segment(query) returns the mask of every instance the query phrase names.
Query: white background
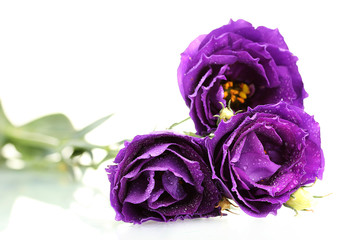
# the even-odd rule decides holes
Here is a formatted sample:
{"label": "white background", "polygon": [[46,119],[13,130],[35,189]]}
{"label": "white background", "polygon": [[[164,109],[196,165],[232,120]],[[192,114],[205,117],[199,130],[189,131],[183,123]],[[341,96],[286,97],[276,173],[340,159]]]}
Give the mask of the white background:
{"label": "white background", "polygon": [[[96,172],[90,172],[85,180],[87,185],[76,189],[64,188],[64,180],[51,182],[42,188],[36,188],[40,195],[30,193],[39,181],[30,175],[1,173],[1,185],[6,191],[0,193],[0,197],[20,196],[11,198],[14,203],[0,206],[4,225],[0,230],[0,239],[17,239],[23,237],[82,239],[163,239],[193,239],[207,236],[211,239],[305,239],[356,236],[360,235],[356,231],[360,196],[357,182],[360,170],[358,111],[360,86],[359,81],[360,52],[359,15],[356,1],[157,1],[115,1],[65,0],[7,1],[1,0],[0,5],[0,99],[10,119],[19,125],[45,114],[60,112],[67,114],[78,129],[109,113],[116,113],[109,121],[89,135],[89,140],[96,143],[110,143],[165,127],[188,116],[188,111],[178,90],[176,74],[182,52],[193,39],[229,22],[230,18],[235,20],[242,18],[257,26],[265,26],[279,29],[290,49],[299,58],[298,65],[309,97],[305,101],[305,109],[320,123],[326,163],[324,178],[313,190],[319,195],[333,192],[332,196],[320,200],[313,213],[303,213],[296,218],[289,209],[281,209],[276,217],[257,219],[242,214],[218,218],[176,222],[167,224],[149,223],[138,226],[115,222],[113,212],[108,202],[108,186],[103,167]],[[55,190],[58,184],[66,194],[62,195]],[[71,198],[67,204],[60,200],[65,196]],[[37,197],[42,194],[48,197]]]}

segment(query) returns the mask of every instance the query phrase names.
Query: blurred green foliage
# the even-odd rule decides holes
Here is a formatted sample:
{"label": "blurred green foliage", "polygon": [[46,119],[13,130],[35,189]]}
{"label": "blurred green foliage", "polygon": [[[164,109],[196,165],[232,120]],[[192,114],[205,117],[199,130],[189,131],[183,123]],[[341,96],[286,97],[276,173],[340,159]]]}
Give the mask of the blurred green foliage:
{"label": "blurred green foliage", "polygon": [[[0,101],[0,167],[8,167],[12,165],[11,161],[21,162],[22,168],[31,168],[44,169],[55,168],[61,171],[67,170],[74,178],[77,171],[84,172],[88,167],[97,169],[101,163],[115,157],[122,142],[109,146],[105,146],[93,144],[85,140],[86,135],[111,117],[111,115],[102,118],[79,130],[74,129],[72,124],[68,117],[61,113],[47,115],[39,118],[20,126],[13,125],[6,115]],[[17,157],[7,155],[4,149],[9,146],[15,147]],[[94,155],[94,151],[103,151],[101,159],[95,159]],[[85,163],[81,160],[85,155],[90,160]]]}

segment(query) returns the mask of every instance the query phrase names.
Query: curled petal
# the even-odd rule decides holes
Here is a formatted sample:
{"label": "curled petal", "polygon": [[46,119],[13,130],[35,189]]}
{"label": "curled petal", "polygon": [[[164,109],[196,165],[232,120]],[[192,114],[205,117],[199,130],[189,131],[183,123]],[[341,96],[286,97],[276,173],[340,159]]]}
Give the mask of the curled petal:
{"label": "curled petal", "polygon": [[220,215],[220,210],[215,207],[222,197],[211,177],[211,172],[206,163],[209,162],[203,139],[167,132],[155,132],[150,134],[137,136],[130,142],[126,143],[124,148],[120,151],[113,164],[107,168],[108,176],[110,183],[110,201],[116,213],[116,220],[134,223],[140,223],[151,220],[158,221],[173,221],[179,219],[215,216]]}
{"label": "curled petal", "polygon": [[222,189],[223,194],[232,199],[247,213],[252,216],[263,217],[270,213],[275,214],[277,210],[289,199],[290,195],[303,185],[314,182],[316,178],[321,178],[324,168],[324,159],[321,148],[319,124],[300,108],[281,101],[276,104],[260,105],[245,112],[239,113],[226,122],[221,122],[216,130],[212,139],[206,139],[206,145],[209,152],[211,169],[213,173],[212,177]]}
{"label": "curled petal", "polygon": [[[222,101],[226,104],[231,100],[235,111],[246,110],[248,106],[253,108],[259,105],[274,104],[281,100],[299,107],[303,109],[303,100],[307,95],[304,89],[303,83],[296,64],[297,58],[291,53],[278,29],[271,29],[264,27],[254,28],[250,23],[243,20],[232,21],[228,24],[216,29],[205,35],[201,35],[192,42],[181,56],[181,61],[178,70],[178,82],[181,94],[186,104],[190,109],[190,116],[194,121],[197,134],[204,135],[214,132],[217,127],[217,123],[212,116],[220,113],[221,107],[217,102]],[[226,70],[223,74],[218,71],[226,66]],[[225,84],[231,82],[231,86]],[[243,89],[242,84],[247,85]]]}

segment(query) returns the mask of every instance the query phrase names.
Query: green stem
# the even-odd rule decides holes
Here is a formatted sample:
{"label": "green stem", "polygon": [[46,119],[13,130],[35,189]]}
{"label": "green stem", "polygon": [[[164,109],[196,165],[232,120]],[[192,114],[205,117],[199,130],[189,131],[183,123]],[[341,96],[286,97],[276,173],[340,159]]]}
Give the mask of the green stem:
{"label": "green stem", "polygon": [[192,117],[189,117],[179,122],[173,124],[168,128],[166,129],[170,130],[179,125],[185,122],[191,118]]}

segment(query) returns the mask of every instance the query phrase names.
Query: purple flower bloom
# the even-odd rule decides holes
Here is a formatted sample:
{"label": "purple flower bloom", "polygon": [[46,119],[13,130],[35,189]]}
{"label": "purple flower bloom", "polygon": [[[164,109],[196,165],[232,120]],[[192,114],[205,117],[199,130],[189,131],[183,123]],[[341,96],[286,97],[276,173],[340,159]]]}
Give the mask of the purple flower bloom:
{"label": "purple flower bloom", "polygon": [[116,212],[116,220],[134,223],[141,223],[149,220],[162,221],[164,222],[187,218],[216,216],[220,214],[220,209],[215,207],[220,200],[221,196],[211,178],[211,172],[209,168],[206,164],[208,155],[204,145],[204,140],[188,136],[176,134],[172,132],[157,132],[146,135],[136,136],[130,143],[126,143],[124,148],[120,151],[114,161],[115,165],[111,165],[107,169],[109,180],[111,184],[111,190],[110,197],[111,203]]}
{"label": "purple flower bloom", "polygon": [[211,161],[210,164],[213,171],[213,178],[217,180],[222,189],[223,195],[236,201],[239,206],[248,214],[253,216],[262,217],[271,213],[276,214],[277,209],[281,207],[300,186],[314,182],[317,178],[321,179],[324,167],[324,158],[320,143],[320,131],[318,123],[302,109],[284,102],[280,102],[274,105],[259,105],[253,109],[249,108],[247,112],[240,113],[232,117],[229,121],[220,123],[212,139],[207,139],[206,143]]}
{"label": "purple flower bloom", "polygon": [[220,101],[225,105],[231,100],[231,108],[235,110],[246,110],[247,106],[254,107],[261,104],[277,103],[281,100],[303,108],[303,100],[307,95],[303,87],[303,83],[296,64],[297,58],[289,50],[283,38],[277,29],[273,30],[265,27],[254,28],[251,24],[243,20],[239,20],[214,30],[206,35],[201,35],[192,42],[181,56],[181,61],[178,71],[178,82],[181,93],[187,105],[190,109],[190,115],[194,122],[198,134],[205,135],[215,130],[217,119],[214,115],[218,114],[221,109]]}

